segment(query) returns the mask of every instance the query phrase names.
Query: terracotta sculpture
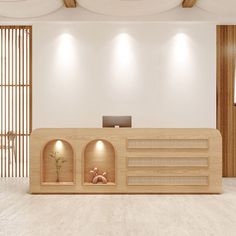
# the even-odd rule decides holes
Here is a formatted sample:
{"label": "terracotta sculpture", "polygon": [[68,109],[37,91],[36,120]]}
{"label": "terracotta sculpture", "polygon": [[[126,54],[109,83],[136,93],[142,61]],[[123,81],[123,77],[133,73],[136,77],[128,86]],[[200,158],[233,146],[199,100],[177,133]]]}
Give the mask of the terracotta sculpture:
{"label": "terracotta sculpture", "polygon": [[102,173],[104,174],[99,174],[98,168],[96,167],[95,166],[93,170],[90,170],[90,174],[91,173],[93,177],[91,182],[94,184],[98,184],[96,183],[101,182],[104,184],[108,183],[107,182],[107,176],[106,178],[107,173],[105,172]]}

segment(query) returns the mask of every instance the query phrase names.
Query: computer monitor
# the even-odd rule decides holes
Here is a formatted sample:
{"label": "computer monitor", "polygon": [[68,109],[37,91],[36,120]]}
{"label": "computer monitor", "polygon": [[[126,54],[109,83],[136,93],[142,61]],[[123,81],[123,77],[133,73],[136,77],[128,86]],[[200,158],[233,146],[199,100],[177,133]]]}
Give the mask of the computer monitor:
{"label": "computer monitor", "polygon": [[102,119],[103,124],[102,122],[103,129],[104,128],[110,128],[108,127],[113,128],[123,128],[121,127],[126,128],[124,127],[128,128],[131,128],[132,126],[132,117],[130,116],[103,116]]}

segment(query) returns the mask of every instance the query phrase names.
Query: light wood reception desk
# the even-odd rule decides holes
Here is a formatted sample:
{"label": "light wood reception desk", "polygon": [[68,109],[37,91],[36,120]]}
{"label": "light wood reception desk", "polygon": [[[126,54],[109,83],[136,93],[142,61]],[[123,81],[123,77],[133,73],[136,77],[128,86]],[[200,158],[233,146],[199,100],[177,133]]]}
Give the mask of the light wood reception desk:
{"label": "light wood reception desk", "polygon": [[221,135],[217,130],[211,129],[162,129],[152,128],[148,129],[140,128],[105,128],[101,129],[91,128],[72,128],[70,129],[38,129],[33,132],[30,138],[30,192],[33,193],[220,193],[222,190],[221,178],[222,174],[222,150]]}

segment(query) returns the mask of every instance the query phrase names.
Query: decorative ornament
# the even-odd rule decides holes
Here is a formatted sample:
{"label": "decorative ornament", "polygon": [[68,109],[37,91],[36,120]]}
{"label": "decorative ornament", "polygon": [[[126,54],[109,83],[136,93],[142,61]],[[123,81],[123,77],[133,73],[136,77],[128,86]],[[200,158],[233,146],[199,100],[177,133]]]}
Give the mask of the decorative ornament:
{"label": "decorative ornament", "polygon": [[92,176],[93,177],[91,182],[94,184],[96,184],[100,182],[104,183],[102,184],[107,184],[107,176],[106,178],[107,173],[105,172],[104,172],[101,174],[99,174],[99,171],[97,167],[93,167],[95,168],[92,170],[90,170],[90,173]]}

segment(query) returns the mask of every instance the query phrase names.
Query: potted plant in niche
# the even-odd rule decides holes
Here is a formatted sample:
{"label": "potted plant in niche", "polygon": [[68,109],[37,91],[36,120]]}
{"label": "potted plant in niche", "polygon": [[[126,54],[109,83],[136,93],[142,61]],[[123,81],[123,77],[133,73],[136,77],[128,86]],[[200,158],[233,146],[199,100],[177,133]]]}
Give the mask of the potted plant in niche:
{"label": "potted plant in niche", "polygon": [[61,155],[57,152],[53,152],[49,154],[50,157],[54,159],[55,163],[56,173],[56,182],[60,182],[60,174],[63,163],[67,162],[66,161],[64,157],[60,156]]}

